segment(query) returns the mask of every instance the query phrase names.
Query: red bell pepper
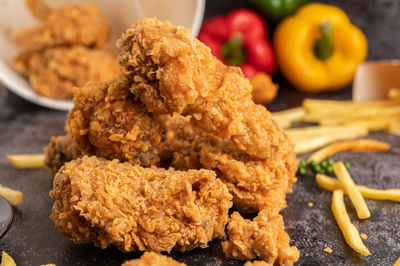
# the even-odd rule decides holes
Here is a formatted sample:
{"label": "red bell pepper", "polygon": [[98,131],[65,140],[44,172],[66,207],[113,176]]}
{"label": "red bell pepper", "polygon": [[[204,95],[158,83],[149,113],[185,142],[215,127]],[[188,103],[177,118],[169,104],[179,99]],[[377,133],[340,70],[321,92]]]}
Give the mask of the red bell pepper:
{"label": "red bell pepper", "polygon": [[274,72],[276,63],[271,44],[267,38],[267,29],[261,17],[253,11],[246,9],[237,9],[225,16],[220,15],[210,19],[205,22],[197,38],[211,48],[212,54],[228,65],[236,65],[240,67],[246,77],[251,78],[259,72],[263,72],[270,75]]}

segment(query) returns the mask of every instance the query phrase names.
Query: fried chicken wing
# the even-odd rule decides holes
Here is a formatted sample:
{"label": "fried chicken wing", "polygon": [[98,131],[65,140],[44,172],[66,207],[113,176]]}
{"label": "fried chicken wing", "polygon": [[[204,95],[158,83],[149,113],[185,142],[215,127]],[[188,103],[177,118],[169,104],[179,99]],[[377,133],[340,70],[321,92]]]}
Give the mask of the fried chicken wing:
{"label": "fried chicken wing", "polygon": [[128,261],[122,264],[121,266],[186,266],[186,264],[182,263],[180,263],[166,256],[152,252],[146,252],[139,258],[141,259],[136,259]]}
{"label": "fried chicken wing", "polygon": [[51,174],[55,175],[58,171],[65,163],[70,161],[76,158],[80,155],[79,151],[73,147],[71,138],[70,134],[63,136],[51,137],[49,144],[44,148],[45,157],[44,164]]}
{"label": "fried chicken wing", "polygon": [[203,132],[194,130],[188,119],[175,114],[173,117],[163,117],[166,130],[166,137],[157,148],[162,164],[174,167],[183,170],[205,168],[217,171],[217,176],[226,184],[230,192],[233,196],[234,207],[239,210],[247,213],[256,212],[267,207],[274,207],[280,210],[286,207],[285,195],[293,190],[291,188],[296,179],[294,175],[297,169],[297,161],[294,154],[292,145],[285,135],[282,135],[281,144],[278,151],[266,159],[258,159],[236,150],[234,146],[222,139],[207,135]]}
{"label": "fried chicken wing", "polygon": [[82,87],[74,89],[74,106],[69,114],[67,123],[72,137],[73,144],[82,154],[89,155],[94,155],[109,159],[116,159],[146,166],[155,165],[159,159],[153,147],[161,141],[163,134],[163,130],[159,123],[151,115],[147,113],[144,107],[140,102],[136,101],[135,96],[129,92],[129,81],[122,76],[102,83],[89,83]]}
{"label": "fried chicken wing", "polygon": [[32,87],[37,92],[49,98],[60,99],[72,98],[72,88],[76,86],[82,86],[89,81],[100,82],[107,80],[118,75],[119,70],[116,56],[110,53],[100,49],[90,49],[83,46],[73,46],[71,47],[66,47],[50,48],[43,51],[30,52],[30,51],[20,54],[14,61],[14,66],[17,71],[28,77]]}
{"label": "fried chicken wing", "polygon": [[37,3],[29,3],[33,1],[28,1],[28,5],[33,11],[33,13],[41,19],[43,19],[39,25],[17,31],[14,39],[17,45],[27,50],[41,50],[45,48],[64,45],[81,45],[89,47],[102,47],[109,38],[110,28],[107,20],[101,13],[94,3],[72,4],[63,6],[53,11],[47,16],[39,10],[49,8],[45,6],[35,6]]}
{"label": "fried chicken wing", "polygon": [[133,24],[131,28],[126,31],[117,42],[120,52],[119,60],[121,72],[125,75],[129,76],[133,83],[131,91],[140,98],[150,112],[171,114],[175,112],[192,117],[192,123],[207,132],[232,141],[239,149],[255,157],[265,158],[274,153],[280,146],[280,128],[272,119],[270,114],[263,106],[255,104],[252,100],[252,87],[239,68],[226,66],[212,55],[210,49],[192,36],[189,30],[182,27],[174,27],[168,22],[162,22],[156,19],[144,18]]}
{"label": "fried chicken wing", "polygon": [[251,260],[258,257],[270,264],[291,265],[299,259],[299,253],[296,247],[289,247],[289,236],[284,230],[284,225],[282,217],[277,209],[269,209],[267,208],[259,212],[258,216],[253,221],[243,218],[238,212],[234,212],[229,219],[228,230],[230,240],[222,243],[223,251],[227,257],[243,260]]}
{"label": "fried chicken wing", "polygon": [[76,243],[94,242],[95,245],[105,248],[111,244],[116,246],[123,251],[148,250],[158,252],[169,251],[173,248],[182,251],[188,250],[198,247],[206,247],[208,242],[215,238],[222,238],[224,234],[224,229],[228,219],[228,209],[232,206],[231,197],[226,187],[215,175],[214,171],[204,170],[176,171],[172,169],[167,170],[158,168],[144,168],[127,163],[120,163],[116,160],[111,161],[85,156],[76,160],[66,163],[55,176],[54,183],[54,188],[49,194],[55,201],[51,216],[57,229]]}

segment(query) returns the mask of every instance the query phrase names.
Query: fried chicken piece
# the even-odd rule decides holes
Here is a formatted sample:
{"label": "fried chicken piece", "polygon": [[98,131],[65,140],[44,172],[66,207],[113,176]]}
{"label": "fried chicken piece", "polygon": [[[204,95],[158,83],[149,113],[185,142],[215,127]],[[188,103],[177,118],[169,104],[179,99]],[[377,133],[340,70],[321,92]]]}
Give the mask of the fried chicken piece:
{"label": "fried chicken piece", "polygon": [[63,99],[72,98],[72,88],[76,86],[82,86],[89,81],[100,82],[107,80],[118,75],[119,70],[116,56],[106,51],[99,49],[90,49],[83,46],[74,46],[70,47],[66,47],[50,48],[43,51],[31,52],[25,52],[19,55],[14,61],[14,66],[17,71],[28,77],[32,87],[37,92],[47,97],[55,99]]}
{"label": "fried chicken piece", "polygon": [[51,174],[55,175],[62,166],[67,162],[71,161],[79,156],[79,152],[74,148],[72,144],[72,140],[70,134],[63,136],[51,137],[49,144],[44,148],[45,157],[44,164]]}
{"label": "fried chicken piece", "polygon": [[159,168],[144,168],[127,163],[119,163],[118,160],[109,161],[95,157],[85,157],[66,163],[55,176],[54,183],[54,188],[49,195],[55,200],[50,218],[54,221],[56,228],[77,244],[92,242],[103,249],[112,244],[123,251],[148,250],[158,252],[169,251],[173,248],[184,251],[199,247],[207,247],[207,243],[215,238],[222,238],[224,234],[224,229],[228,219],[228,209],[232,206],[231,197],[226,187],[215,175],[214,171],[204,170],[177,171],[172,169],[167,170]]}
{"label": "fried chicken piece", "polygon": [[223,250],[226,256],[232,258],[242,260],[251,260],[258,257],[270,264],[291,265],[299,259],[299,252],[295,246],[289,247],[289,236],[284,230],[284,225],[282,217],[277,209],[267,209],[267,208],[259,212],[258,216],[251,221],[242,217],[238,212],[234,212],[229,219],[228,230],[230,240],[222,243]]}
{"label": "fried chicken piece", "polygon": [[273,266],[273,264],[265,262],[266,261],[254,261],[252,262],[248,261],[243,265],[246,266]]}
{"label": "fried chicken piece", "polygon": [[[43,14],[38,14],[34,10],[34,14],[38,16],[42,19],[41,24],[25,29],[18,30],[14,39],[17,45],[26,50],[41,50],[45,48],[66,45],[81,45],[89,47],[103,47],[109,37],[110,29],[107,19],[101,13],[96,5],[92,3],[83,3],[81,4],[72,4],[63,6],[49,14],[47,18]],[[40,10],[37,6],[31,9]]]}
{"label": "fried chicken piece", "polygon": [[52,12],[54,12],[54,9],[49,6],[48,4],[41,0],[25,0],[25,3],[28,8],[32,14],[34,16],[38,19],[43,21],[47,19]]}
{"label": "fried chicken piece", "polygon": [[225,183],[233,197],[234,207],[241,212],[252,213],[259,211],[265,208],[275,208],[280,210],[286,207],[285,194],[292,192],[292,184],[296,181],[295,174],[297,165],[297,161],[293,154],[280,151],[271,156],[266,159],[261,160],[253,159],[247,155],[224,152],[224,148],[218,147],[203,147],[200,154],[200,163],[204,168],[215,170],[219,178]]}
{"label": "fried chicken piece", "polygon": [[73,144],[83,155],[94,155],[109,159],[116,159],[146,166],[155,165],[159,159],[153,147],[160,143],[163,136],[163,130],[158,121],[147,113],[143,105],[136,100],[134,95],[129,92],[129,82],[124,76],[101,83],[89,83],[82,87],[74,89],[74,106],[69,114],[67,123],[72,137]]}
{"label": "fried chicken piece", "polygon": [[186,264],[182,263],[180,263],[169,257],[159,254],[152,252],[146,252],[139,258],[141,259],[136,259],[127,261],[120,266],[186,266]]}
{"label": "fried chicken piece", "polygon": [[168,114],[175,112],[192,117],[192,123],[207,132],[232,141],[236,147],[254,157],[265,158],[276,152],[281,144],[279,136],[281,130],[277,124],[272,120],[271,115],[263,106],[254,104],[251,98],[252,87],[239,68],[225,65],[213,56],[209,48],[192,36],[191,32],[183,27],[175,27],[168,22],[162,22],[154,18],[143,18],[135,23],[121,37],[117,42],[120,52],[119,60],[121,72],[125,75],[129,76],[133,83],[131,91],[140,98],[150,112]]}
{"label": "fried chicken piece", "polygon": [[249,79],[250,83],[252,86],[252,97],[253,101],[257,104],[265,104],[271,102],[276,97],[278,90],[279,86],[278,85],[273,83],[271,77],[266,74],[262,72],[261,72],[257,74],[253,77],[254,78]]}
{"label": "fried chicken piece", "polygon": [[163,117],[166,130],[166,137],[161,144],[156,147],[163,166],[167,165],[181,170],[205,168],[217,171],[217,176],[226,184],[230,192],[233,196],[234,207],[243,212],[250,213],[259,211],[267,207],[280,209],[286,208],[285,194],[291,192],[292,184],[296,181],[295,174],[297,167],[297,162],[292,145],[283,133],[281,143],[278,151],[266,159],[259,159],[253,158],[242,152],[237,151],[234,146],[222,139],[210,136],[203,132],[194,130],[188,119],[175,114],[173,117]]}

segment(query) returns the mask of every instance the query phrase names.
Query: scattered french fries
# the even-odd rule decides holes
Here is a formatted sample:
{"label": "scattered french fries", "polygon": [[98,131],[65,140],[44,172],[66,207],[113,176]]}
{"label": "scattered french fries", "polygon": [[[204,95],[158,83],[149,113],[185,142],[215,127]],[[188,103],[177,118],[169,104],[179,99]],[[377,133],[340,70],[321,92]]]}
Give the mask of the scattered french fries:
{"label": "scattered french fries", "polygon": [[309,162],[313,160],[317,163],[319,163],[329,157],[336,153],[344,151],[367,152],[386,151],[390,149],[390,144],[385,142],[367,139],[360,140],[355,140],[338,142],[327,146],[315,152],[310,156],[308,160]]}
{"label": "scattered french fries", "polygon": [[[396,202],[400,202],[400,189],[395,188],[382,190],[374,189],[360,185],[356,185],[356,187],[360,192],[364,198],[367,198],[377,200],[387,200]],[[332,191],[339,189],[344,189],[339,181],[335,179],[322,174],[316,174],[316,181],[320,187],[328,191],[334,192]]]}
{"label": "scattered french fries", "polygon": [[5,251],[2,251],[2,257],[0,266],[16,266],[16,264],[12,257],[8,255]]}
{"label": "scattered french fries", "polygon": [[349,216],[348,216],[344,202],[344,196],[343,190],[339,189],[333,192],[332,200],[332,204],[331,208],[336,221],[343,234],[345,239],[349,246],[359,253],[365,256],[369,256],[370,252],[364,244],[356,227],[352,224]]}
{"label": "scattered french fries", "polygon": [[286,132],[293,142],[295,146],[295,153],[298,154],[309,152],[319,148],[336,141],[353,139],[359,137],[366,136],[368,133],[368,129],[362,126],[346,125],[348,126],[319,126],[303,128],[290,129],[286,130]]}
{"label": "scattered french fries", "polygon": [[2,196],[9,201],[10,204],[14,206],[17,205],[21,204],[23,201],[23,193],[17,190],[16,190],[0,185],[0,195]]}
{"label": "scattered french fries", "polygon": [[8,155],[6,156],[13,166],[17,168],[23,169],[40,168],[44,167],[44,161],[45,155],[43,154],[20,154],[18,155]]}
{"label": "scattered french fries", "polygon": [[370,217],[370,212],[361,193],[357,188],[353,180],[342,162],[337,162],[333,164],[333,168],[334,172],[338,178],[344,190],[349,197],[356,210],[359,219],[366,219]]}

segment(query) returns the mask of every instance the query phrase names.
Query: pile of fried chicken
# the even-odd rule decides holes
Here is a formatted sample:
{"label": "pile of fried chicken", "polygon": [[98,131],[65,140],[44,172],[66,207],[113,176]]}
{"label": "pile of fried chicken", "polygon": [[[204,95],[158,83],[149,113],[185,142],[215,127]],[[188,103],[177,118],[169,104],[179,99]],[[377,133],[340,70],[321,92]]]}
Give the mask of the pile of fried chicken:
{"label": "pile of fried chicken", "polygon": [[96,5],[92,3],[72,4],[63,6],[58,9],[53,9],[41,0],[25,0],[27,5],[33,15],[40,21],[39,25],[17,31],[14,41],[23,50],[14,60],[14,68],[20,73],[28,78],[33,89],[38,93],[47,97],[57,99],[65,99],[72,98],[72,88],[82,86],[89,81],[101,82],[119,74],[117,59],[115,55],[102,49],[109,38],[110,32],[110,27],[107,20],[101,13]]}
{"label": "pile of fried chicken", "polygon": [[[152,18],[144,18],[133,24],[118,40],[120,76],[101,83],[89,83],[79,88],[74,88],[74,106],[68,117],[65,136],[53,137],[45,150],[47,167],[55,176],[53,189],[49,194],[55,201],[50,217],[59,231],[78,244],[92,242],[103,249],[111,244],[126,252],[137,250],[158,252],[175,250],[186,251],[198,247],[205,248],[212,239],[224,237],[226,224],[230,240],[221,243],[226,257],[247,261],[259,259],[254,265],[290,265],[299,259],[299,251],[289,244],[289,237],[284,228],[283,218],[279,213],[286,205],[285,195],[290,192],[297,166],[293,145],[266,108],[253,102],[251,85],[239,68],[225,65],[212,56],[209,48],[193,37],[188,29]],[[258,213],[254,220],[244,219],[240,214]],[[229,217],[228,212],[232,206],[235,211]]]}

